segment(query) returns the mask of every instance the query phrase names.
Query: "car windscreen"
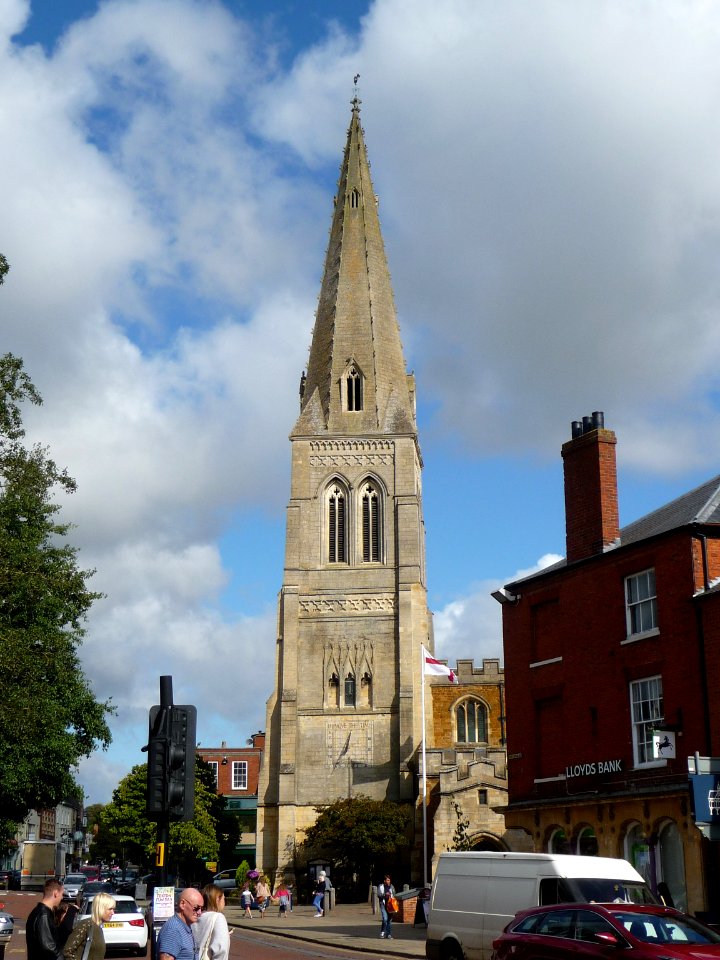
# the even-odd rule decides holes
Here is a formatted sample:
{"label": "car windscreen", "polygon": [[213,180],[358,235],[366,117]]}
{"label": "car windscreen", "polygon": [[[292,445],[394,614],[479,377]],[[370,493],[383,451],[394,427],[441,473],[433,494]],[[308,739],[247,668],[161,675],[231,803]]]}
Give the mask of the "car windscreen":
{"label": "car windscreen", "polygon": [[720,944],[720,936],[694,919],[684,915],[662,915],[617,911],[613,910],[613,915],[633,937],[647,943],[654,944],[672,943],[677,944]]}
{"label": "car windscreen", "polygon": [[603,903],[626,902],[642,904],[657,904],[658,900],[646,884],[639,882],[598,878],[563,878],[561,884],[567,886],[567,890],[571,895],[566,899],[570,902],[592,902]]}

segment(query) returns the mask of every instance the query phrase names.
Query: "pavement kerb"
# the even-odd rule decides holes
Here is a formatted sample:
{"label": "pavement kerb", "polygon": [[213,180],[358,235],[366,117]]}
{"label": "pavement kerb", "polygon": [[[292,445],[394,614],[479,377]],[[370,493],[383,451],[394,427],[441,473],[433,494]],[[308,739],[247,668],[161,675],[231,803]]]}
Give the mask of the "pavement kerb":
{"label": "pavement kerb", "polygon": [[228,904],[224,910],[229,926],[246,931],[313,943],[382,956],[392,956],[416,960],[423,960],[425,953],[426,930],[425,926],[394,923],[392,941],[379,938],[380,918],[373,914],[368,904],[338,904],[322,918],[316,920],[312,906],[299,905],[283,919],[277,916],[277,907],[272,906],[261,921],[256,910],[251,921],[243,918],[243,909],[237,904]]}

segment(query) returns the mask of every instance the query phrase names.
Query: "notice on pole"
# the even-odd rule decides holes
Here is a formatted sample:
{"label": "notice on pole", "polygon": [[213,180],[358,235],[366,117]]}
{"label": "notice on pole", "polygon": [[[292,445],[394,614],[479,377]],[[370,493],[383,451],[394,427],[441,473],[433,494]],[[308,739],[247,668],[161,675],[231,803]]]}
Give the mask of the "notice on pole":
{"label": "notice on pole", "polygon": [[174,897],[174,889],[171,885],[170,887],[156,887],[154,891],[153,900],[153,921],[170,919],[174,914],[175,910]]}

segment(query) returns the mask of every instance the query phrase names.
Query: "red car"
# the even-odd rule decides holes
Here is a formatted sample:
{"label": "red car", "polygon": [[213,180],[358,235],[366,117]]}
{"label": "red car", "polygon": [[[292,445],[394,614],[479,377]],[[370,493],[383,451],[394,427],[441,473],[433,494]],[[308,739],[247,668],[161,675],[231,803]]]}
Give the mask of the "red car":
{"label": "red car", "polygon": [[520,911],[493,944],[492,960],[548,960],[606,958],[618,955],[615,951],[630,949],[633,960],[700,960],[720,957],[720,936],[694,919],[674,909],[659,905],[625,903],[607,904],[561,904]]}

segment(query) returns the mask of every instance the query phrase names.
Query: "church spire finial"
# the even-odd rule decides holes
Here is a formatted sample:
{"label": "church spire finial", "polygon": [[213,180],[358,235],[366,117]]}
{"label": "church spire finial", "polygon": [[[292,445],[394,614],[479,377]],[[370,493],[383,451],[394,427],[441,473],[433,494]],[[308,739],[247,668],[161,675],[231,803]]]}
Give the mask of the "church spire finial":
{"label": "church spire finial", "polygon": [[354,91],[353,98],[351,102],[352,106],[352,111],[354,115],[359,115],[360,110],[360,106],[362,102],[359,97],[358,85],[358,81],[360,78],[360,74],[358,73],[353,77]]}

